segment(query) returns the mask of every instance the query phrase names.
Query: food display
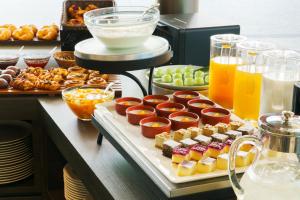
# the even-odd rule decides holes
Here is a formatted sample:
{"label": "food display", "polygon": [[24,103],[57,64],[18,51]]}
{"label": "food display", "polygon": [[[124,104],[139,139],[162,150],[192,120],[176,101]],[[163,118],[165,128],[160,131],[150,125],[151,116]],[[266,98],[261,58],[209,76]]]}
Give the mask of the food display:
{"label": "food display", "polygon": [[187,102],[188,110],[190,112],[192,112],[198,114],[200,117],[201,115],[201,111],[206,108],[216,107],[215,103],[209,100],[205,99],[194,99],[192,100],[191,100]]}
{"label": "food display", "polygon": [[11,40],[11,41],[15,40],[24,41],[31,41],[35,39],[38,40],[45,40],[49,41],[58,39],[57,38],[59,33],[59,29],[57,25],[53,24],[45,26],[44,26],[39,29],[34,25],[32,24],[28,24],[17,27],[15,25],[11,24],[3,24],[5,25],[0,25],[0,41],[6,41]]}
{"label": "food display", "polygon": [[184,65],[169,65],[171,66],[166,66],[157,68],[154,70],[154,74],[153,83],[158,86],[161,87],[169,89],[184,90],[200,90],[207,89],[208,85],[208,69],[200,66]]}
{"label": "food display", "polygon": [[170,100],[171,99],[167,96],[163,95],[147,95],[149,96],[145,96],[143,99],[143,103],[144,105],[148,105],[154,107],[154,108],[159,104],[165,102],[169,102]]}
{"label": "food display", "polygon": [[52,55],[47,54],[43,54],[39,53],[40,54],[30,54],[26,55],[23,57],[24,61],[28,67],[37,67],[44,68],[48,63],[51,56]]}
{"label": "food display", "polygon": [[230,117],[231,113],[227,109],[221,108],[207,108],[202,110],[201,111],[201,115],[202,123],[205,124],[216,125],[216,124],[221,122],[227,124],[231,123],[230,122]]}
{"label": "food display", "polygon": [[19,59],[19,55],[15,54],[4,54],[0,55],[0,69],[4,69],[9,66],[15,66],[17,64]]}
{"label": "food display", "polygon": [[59,66],[59,67],[66,68],[71,67],[76,65],[74,53],[73,51],[58,51],[54,53],[53,56],[55,60]]}
{"label": "food display", "polygon": [[84,13],[85,13],[92,10],[97,9],[99,7],[93,4],[88,4],[87,6],[83,7],[76,4],[71,4],[67,9],[67,14],[68,12],[69,19],[67,23],[68,25],[75,26],[80,26],[84,25],[84,21],[83,17]]}
{"label": "food display", "polygon": [[150,106],[142,105],[135,105],[137,106],[132,106],[126,109],[126,115],[129,123],[135,125],[139,125],[141,120],[145,118],[150,117],[156,116],[156,112],[154,108]]}
{"label": "food display", "polygon": [[106,92],[104,91],[105,87],[97,86],[99,87],[91,86],[76,86],[78,87],[73,87],[63,90],[62,95],[64,100],[69,107],[78,118],[79,119],[85,121],[90,121],[95,108],[95,104],[100,104],[106,102],[112,101],[114,97],[114,92],[110,89]]}
{"label": "food display", "polygon": [[187,106],[188,101],[193,100],[191,99],[196,99],[200,97],[200,94],[198,92],[192,91],[177,91],[173,93],[174,102],[183,104],[183,105]]}
{"label": "food display", "polygon": [[182,111],[178,111],[180,112],[176,112],[169,115],[169,119],[171,120],[172,124],[172,130],[178,130],[184,128],[186,129],[190,127],[198,127],[199,123],[199,119],[200,120],[198,115],[194,113]]}
{"label": "food display", "polygon": [[118,114],[122,115],[126,115],[126,110],[127,108],[141,104],[142,104],[142,100],[138,98],[130,97],[122,97],[124,98],[119,98],[114,101],[116,101],[115,108],[118,113]]}
{"label": "food display", "polygon": [[149,117],[145,118],[140,121],[141,131],[144,136],[150,138],[155,138],[156,135],[161,133],[163,132],[167,133],[171,131],[171,121],[166,118],[160,117],[156,117],[156,116],[154,117]]}
{"label": "food display", "polygon": [[156,106],[156,109],[158,116],[164,117],[168,118],[170,114],[175,113],[173,112],[183,111],[185,110],[185,106],[181,104],[177,103],[167,102],[165,103],[161,103]]}

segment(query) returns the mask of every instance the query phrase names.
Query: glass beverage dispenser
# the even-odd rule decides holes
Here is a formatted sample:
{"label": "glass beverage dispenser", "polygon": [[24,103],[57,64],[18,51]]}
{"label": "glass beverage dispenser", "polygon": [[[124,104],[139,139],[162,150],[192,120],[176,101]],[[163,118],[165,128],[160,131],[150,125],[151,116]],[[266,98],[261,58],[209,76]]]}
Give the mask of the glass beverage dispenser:
{"label": "glass beverage dispenser", "polygon": [[226,108],[232,108],[233,104],[233,98],[234,80],[237,64],[241,63],[241,60],[237,56],[237,43],[241,42],[246,40],[246,37],[238,35],[232,34],[221,34],[217,35],[211,36],[210,72],[209,79],[209,98],[222,106]]}
{"label": "glass beverage dispenser", "polygon": [[269,68],[268,72],[263,74],[263,81],[261,97],[261,105],[260,112],[261,114],[268,113],[279,113],[284,110],[292,110],[293,88],[295,83],[300,80],[300,54],[294,51],[288,50],[273,50],[271,51],[266,51],[264,54],[265,63],[267,68]]}
{"label": "glass beverage dispenser", "polygon": [[[239,200],[264,200],[268,199],[273,200],[299,200],[300,198],[300,144],[300,120],[299,116],[294,116],[294,113],[289,111],[285,111],[281,114],[269,114],[261,116],[259,120],[260,138],[252,136],[243,136],[234,141],[230,149],[229,156],[229,162],[228,171],[231,184]],[[248,142],[256,147],[256,155],[253,163],[247,170],[242,177],[239,183],[235,171],[235,157],[238,151],[239,146]],[[249,156],[247,151],[244,155]]]}
{"label": "glass beverage dispenser", "polygon": [[260,105],[261,88],[262,80],[262,73],[266,72],[266,68],[264,66],[264,60],[262,54],[264,51],[274,49],[274,45],[270,43],[261,42],[257,41],[245,41],[237,44],[237,56],[241,58],[242,64],[238,65],[235,76],[234,89],[233,101],[233,105],[234,113],[243,119],[258,120]]}

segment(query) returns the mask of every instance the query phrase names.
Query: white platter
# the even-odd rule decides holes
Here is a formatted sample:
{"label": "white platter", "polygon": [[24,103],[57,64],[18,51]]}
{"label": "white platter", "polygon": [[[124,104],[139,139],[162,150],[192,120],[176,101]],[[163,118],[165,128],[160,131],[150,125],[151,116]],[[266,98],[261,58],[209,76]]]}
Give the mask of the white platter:
{"label": "white platter", "polygon": [[[109,103],[101,104],[100,106],[98,105],[96,110],[94,114],[97,121],[103,125],[105,125],[106,130],[114,130],[118,132],[118,137],[120,137],[115,139],[124,140],[132,147],[135,148],[143,155],[144,159],[146,159],[156,168],[171,182],[176,184],[197,181],[201,180],[214,178],[228,175],[226,170],[217,170],[213,172],[204,174],[196,174],[192,176],[187,176],[183,177],[177,176],[174,169],[173,170],[171,159],[166,157],[162,155],[162,150],[157,148],[154,146],[155,142],[154,139],[150,139],[143,136],[139,126],[134,126],[128,123],[126,117],[120,115],[115,111],[114,106],[114,101]],[[245,172],[245,167],[237,169],[237,173]],[[241,120],[234,115],[232,115],[231,119],[236,121],[237,120]]]}

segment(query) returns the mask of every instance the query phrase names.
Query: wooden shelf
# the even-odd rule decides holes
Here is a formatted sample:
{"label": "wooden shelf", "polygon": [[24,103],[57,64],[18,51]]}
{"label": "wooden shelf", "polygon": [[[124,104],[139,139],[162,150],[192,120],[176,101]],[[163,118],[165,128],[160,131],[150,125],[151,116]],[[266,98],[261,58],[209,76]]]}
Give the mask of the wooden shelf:
{"label": "wooden shelf", "polygon": [[48,193],[48,199],[51,200],[65,200],[64,195],[64,189],[57,189],[53,190],[49,190]]}

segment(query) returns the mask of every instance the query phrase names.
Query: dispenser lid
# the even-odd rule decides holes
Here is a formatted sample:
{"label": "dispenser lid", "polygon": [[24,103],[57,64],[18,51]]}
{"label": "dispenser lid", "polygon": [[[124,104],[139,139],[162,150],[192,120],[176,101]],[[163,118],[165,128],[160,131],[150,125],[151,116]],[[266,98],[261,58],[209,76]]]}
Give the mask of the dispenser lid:
{"label": "dispenser lid", "polygon": [[282,114],[267,114],[260,117],[259,122],[259,127],[265,131],[267,131],[271,133],[271,134],[275,134],[289,137],[300,137],[300,116],[295,116],[293,112],[289,111],[283,111]]}

